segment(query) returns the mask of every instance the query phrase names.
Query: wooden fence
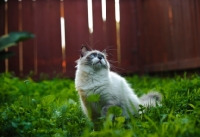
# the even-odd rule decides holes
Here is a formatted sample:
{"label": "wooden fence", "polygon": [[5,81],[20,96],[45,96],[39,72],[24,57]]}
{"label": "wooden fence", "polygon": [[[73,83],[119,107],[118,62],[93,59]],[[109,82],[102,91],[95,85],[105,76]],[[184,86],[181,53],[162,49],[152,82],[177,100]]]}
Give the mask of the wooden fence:
{"label": "wooden fence", "polygon": [[140,41],[141,41],[140,45],[141,49],[140,50],[143,63],[144,64],[143,69],[148,72],[156,71],[162,71],[175,70],[196,68],[200,67],[200,0],[143,0],[140,6],[140,10],[142,13],[142,18],[140,22],[142,33]]}
{"label": "wooden fence", "polygon": [[[41,73],[46,73],[52,76],[57,73],[62,73],[69,77],[74,77],[75,69],[75,62],[79,57],[80,48],[82,44],[89,44],[92,48],[102,50],[108,47],[109,60],[113,60],[119,62],[112,65],[123,69],[117,69],[118,72],[125,73],[160,71],[194,68],[200,67],[200,0],[119,0],[120,22],[116,18],[117,0],[92,0],[92,9],[89,11],[88,0],[23,0],[19,1],[15,0],[9,0],[0,5],[0,35],[6,34],[12,31],[29,31],[36,35],[35,39],[26,41],[14,47],[8,49],[16,52],[16,56],[4,61],[0,61],[0,72],[9,71],[13,71],[18,75],[26,75],[32,70],[36,76]],[[89,28],[88,21],[88,11],[93,14],[93,31]],[[61,32],[63,26],[61,24],[64,19],[64,35]],[[104,19],[102,9],[106,12]],[[103,1],[105,7],[101,6]],[[63,43],[63,35],[65,40]]]}

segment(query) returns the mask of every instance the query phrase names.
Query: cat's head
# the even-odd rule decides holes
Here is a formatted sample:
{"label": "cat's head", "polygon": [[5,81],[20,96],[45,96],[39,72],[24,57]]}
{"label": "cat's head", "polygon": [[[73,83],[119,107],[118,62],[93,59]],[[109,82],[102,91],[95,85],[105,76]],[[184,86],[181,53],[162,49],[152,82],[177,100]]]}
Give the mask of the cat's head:
{"label": "cat's head", "polygon": [[80,65],[88,68],[88,67],[92,69],[97,71],[103,69],[109,69],[110,67],[108,60],[107,62],[106,54],[105,52],[101,52],[97,50],[89,50],[86,46],[82,46],[81,51],[81,57],[78,61],[78,63],[77,61],[78,65]]}

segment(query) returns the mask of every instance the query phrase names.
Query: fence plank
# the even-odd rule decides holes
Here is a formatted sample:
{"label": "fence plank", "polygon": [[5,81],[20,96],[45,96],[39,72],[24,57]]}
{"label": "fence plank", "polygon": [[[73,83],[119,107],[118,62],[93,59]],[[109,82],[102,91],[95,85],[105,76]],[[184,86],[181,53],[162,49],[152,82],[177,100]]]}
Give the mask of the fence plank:
{"label": "fence plank", "polygon": [[66,75],[70,77],[74,77],[75,75],[75,68],[76,64],[75,61],[79,58],[80,52],[79,53],[82,44],[86,44],[89,43],[89,31],[88,26],[87,0],[76,0],[78,1],[71,0],[67,0],[69,1],[64,1],[64,8],[65,26],[65,30],[66,36],[65,34],[66,42]]}
{"label": "fence plank", "polygon": [[36,45],[37,51],[37,59],[38,65],[37,63],[38,68],[38,72],[39,74],[42,72],[51,73],[51,68],[50,63],[51,65],[50,56],[48,55],[52,54],[50,52],[50,44],[49,40],[50,36],[49,33],[50,35],[50,22],[48,21],[49,19],[49,12],[50,5],[49,1],[35,1],[36,7],[35,11],[36,13],[36,23],[35,21],[36,29],[36,35],[37,47]]}
{"label": "fence plank", "polygon": [[55,75],[55,71],[60,72],[62,72],[62,65],[61,67],[62,59],[61,45],[60,22],[60,12],[59,7],[60,9],[60,3],[55,1],[35,1],[36,3],[36,23],[35,21],[36,29],[37,53],[38,65],[37,63],[38,69],[38,74],[42,73],[41,72],[49,74],[51,76]]}
{"label": "fence plank", "polygon": [[197,35],[198,35],[196,30],[199,30],[195,28],[198,28],[197,19],[196,14],[197,14],[195,10],[196,10],[196,5],[195,0],[191,0],[193,1],[189,1],[189,6],[190,10],[191,22],[190,20],[191,26],[191,41],[193,42],[192,51],[194,53],[190,54],[191,58],[199,57],[198,56],[198,49],[197,51],[198,44],[198,40]]}
{"label": "fence plank", "polygon": [[[162,12],[162,10],[160,10],[160,6],[158,0],[153,0],[155,1],[150,0],[148,6],[149,6],[148,15],[150,20],[148,21],[149,23],[150,30],[149,34],[152,35],[152,38],[149,37],[149,40],[152,42],[147,44],[149,47],[149,57],[151,58],[151,62],[149,63],[154,64],[155,64],[159,61],[156,60],[158,60],[157,55],[159,56],[161,52],[160,46],[161,48],[160,42],[161,44],[160,29],[161,29],[160,26],[160,12]],[[154,53],[154,50],[157,49],[157,54]],[[162,58],[162,57],[163,56],[159,57]],[[155,32],[157,33],[152,33]]]}
{"label": "fence plank", "polygon": [[125,1],[121,1],[120,4],[120,32],[121,50],[121,57],[123,69],[125,69],[125,72],[128,73],[136,71],[138,71],[138,49],[137,40],[136,19],[136,5],[135,1],[131,0],[127,0]]}
{"label": "fence plank", "polygon": [[[27,31],[33,33],[35,32],[35,11],[34,6],[35,2],[31,1],[23,1],[22,4],[22,29],[23,31]],[[34,40],[23,41],[23,74],[26,75],[27,75],[31,72],[29,71],[34,71],[34,58],[35,60],[34,53],[34,46],[37,46],[35,45],[34,44]]]}
{"label": "fence plank", "polygon": [[50,3],[50,17],[49,17],[51,22],[50,25],[50,36],[51,42],[50,40],[51,46],[50,45],[51,51],[51,58],[53,54],[53,58],[54,57],[52,61],[53,64],[52,69],[54,73],[61,73],[62,71],[62,55],[61,38],[61,33],[60,16],[60,2],[54,1],[56,0],[51,0]]}
{"label": "fence plank", "polygon": [[167,32],[166,36],[163,37],[165,37],[165,41],[167,44],[166,43],[167,48],[165,49],[168,51],[164,54],[168,54],[166,55],[165,55],[167,59],[165,59],[165,62],[170,62],[174,60],[174,51],[173,53],[174,43],[173,45],[174,41],[174,20],[173,18],[174,16],[172,3],[169,1],[171,0],[167,0],[167,8],[166,13],[167,11],[167,16],[165,21],[165,25],[169,27],[166,27],[167,30],[165,31]]}
{"label": "fence plank", "polygon": [[[0,37],[5,34],[5,28],[4,30],[5,26],[5,5],[6,7],[5,3],[1,3],[0,6]],[[4,60],[0,60],[0,72],[5,72],[5,61]]]}
{"label": "fence plank", "polygon": [[181,0],[179,0],[175,1],[171,0],[173,7],[173,13],[174,29],[174,39],[173,44],[174,48],[173,49],[174,53],[173,55],[175,60],[179,60],[183,59],[184,55],[185,55],[184,38],[183,26],[182,17],[183,17],[181,9]]}
{"label": "fence plank", "polygon": [[0,36],[4,35],[5,33],[5,28],[4,30],[5,26],[5,3],[0,3]]}
{"label": "fence plank", "polygon": [[168,0],[164,1],[159,1],[159,9],[160,11],[159,18],[163,18],[158,20],[160,20],[160,35],[161,43],[159,43],[159,44],[161,51],[159,55],[157,55],[158,60],[157,64],[158,63],[164,62],[162,63],[168,62],[173,60],[173,56],[172,51],[171,49],[173,48],[171,43],[171,39],[170,37],[172,36],[170,32],[171,29],[173,29],[172,23],[172,15],[171,6],[169,4]]}
{"label": "fence plank", "polygon": [[[193,57],[194,54],[195,56],[195,51],[193,50],[194,46],[194,41],[192,41],[192,28],[191,23],[192,19],[191,17],[190,6],[189,1],[191,0],[186,0],[184,1],[185,2],[181,1],[182,15],[183,31],[184,35],[183,33],[184,46],[185,52],[183,58],[184,59],[188,59]],[[193,6],[192,8],[194,8]]]}
{"label": "fence plank", "polygon": [[[19,31],[19,2],[17,1],[9,1],[7,2],[8,4],[8,32],[17,31]],[[15,72],[15,74],[19,75],[20,71],[19,73],[19,47],[17,44],[16,46],[9,48],[9,50],[15,52],[15,56],[9,58],[8,63],[8,68],[9,66],[8,70],[11,71]]]}
{"label": "fence plank", "polygon": [[149,64],[151,62],[152,58],[153,57],[148,55],[152,53],[149,52],[151,52],[151,48],[149,47],[152,42],[151,43],[152,37],[150,38],[148,37],[152,34],[150,34],[152,31],[150,25],[149,27],[149,22],[151,18],[150,19],[150,15],[148,15],[150,10],[148,6],[148,3],[146,3],[150,1],[144,1],[142,4],[143,17],[144,21],[143,19],[144,27],[144,36],[143,38],[145,42],[144,43],[144,50],[143,50],[145,57],[144,55],[145,64]]}
{"label": "fence plank", "polygon": [[[200,1],[199,0],[195,0],[195,6],[194,6],[196,10],[195,9],[196,17],[195,15],[195,20],[197,24],[195,29],[197,37],[197,41],[198,39],[197,44],[197,51],[198,51],[200,51],[200,45],[199,47],[200,43]],[[197,55],[199,57],[200,57],[200,53],[198,52]]]}
{"label": "fence plank", "polygon": [[111,69],[115,71],[119,72],[122,70],[120,69],[115,68],[118,66],[117,59],[117,52],[116,35],[116,30],[115,13],[115,1],[113,0],[107,0],[106,3],[106,40],[108,48],[107,50],[108,56],[108,60],[109,58],[111,65],[112,63]]}
{"label": "fence plank", "polygon": [[136,0],[137,7],[136,5],[137,20],[136,23],[137,21],[137,37],[138,41],[137,39],[138,51],[138,63],[139,73],[143,74],[144,72],[145,58],[144,60],[145,54],[144,39],[145,35],[144,34],[144,19],[143,14],[144,16],[142,1],[138,0]]}
{"label": "fence plank", "polygon": [[92,44],[94,45],[91,45],[93,48],[94,49],[102,50],[106,48],[104,37],[104,23],[102,19],[102,14],[101,1],[99,0],[94,0],[92,1],[93,5],[93,31],[94,29],[93,36],[93,42]]}

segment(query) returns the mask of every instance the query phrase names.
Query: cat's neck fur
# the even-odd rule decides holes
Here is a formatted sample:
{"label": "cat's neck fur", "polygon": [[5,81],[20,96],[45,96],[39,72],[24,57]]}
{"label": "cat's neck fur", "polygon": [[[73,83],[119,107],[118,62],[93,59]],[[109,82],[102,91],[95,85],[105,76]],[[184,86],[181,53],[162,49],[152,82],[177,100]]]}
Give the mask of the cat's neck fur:
{"label": "cat's neck fur", "polygon": [[77,89],[86,90],[91,90],[93,87],[98,86],[104,86],[102,85],[106,86],[109,80],[109,71],[111,70],[106,69],[102,69],[97,71],[93,69],[92,70],[89,66],[88,68],[85,66],[81,66],[80,63],[77,67],[76,75],[76,78],[80,78],[77,80],[76,79],[77,83],[76,87]]}

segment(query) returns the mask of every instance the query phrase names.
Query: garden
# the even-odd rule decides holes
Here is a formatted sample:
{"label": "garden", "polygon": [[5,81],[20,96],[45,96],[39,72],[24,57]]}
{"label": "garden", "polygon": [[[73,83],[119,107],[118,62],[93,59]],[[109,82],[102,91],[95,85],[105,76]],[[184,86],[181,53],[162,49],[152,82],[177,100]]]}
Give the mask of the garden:
{"label": "garden", "polygon": [[[200,22],[200,1],[196,0],[175,1],[171,0],[156,1],[154,0],[106,0],[80,0],[41,1],[37,0],[28,1],[22,0],[15,1],[9,0],[0,1],[0,106],[0,137],[170,137],[196,137],[200,136],[200,73],[171,74],[176,71],[199,70],[200,66],[199,42]],[[94,123],[90,121],[82,112],[78,93],[75,89],[74,77],[75,75],[75,60],[79,59],[80,49],[82,44],[88,45],[92,48],[100,51],[107,49],[112,68],[118,70],[120,74],[128,74],[125,78],[134,90],[137,95],[140,96],[151,91],[155,91],[160,92],[163,96],[162,104],[150,109],[140,106],[139,111],[140,115],[136,115],[132,116],[128,119],[123,116],[121,108],[117,107],[110,107],[105,117],[100,117],[95,123],[98,130],[94,130]],[[100,96],[94,95],[87,98],[88,102],[98,102]],[[170,74],[162,76],[158,74],[166,72]],[[21,43],[25,40],[29,41]]]}
{"label": "garden", "polygon": [[[116,117],[112,120],[109,116],[101,118],[99,124],[101,127],[99,131],[94,131],[92,122],[88,120],[82,112],[80,105],[79,98],[74,86],[74,80],[65,78],[55,77],[52,80],[42,79],[38,81],[34,81],[30,76],[25,79],[21,79],[11,73],[0,73],[0,105],[1,103],[0,112],[0,133],[1,137],[13,136],[16,137],[26,136],[33,137],[74,137],[78,136],[87,137],[89,136],[94,137],[117,137],[168,137],[166,136],[175,137],[185,137],[200,136],[200,76],[196,74],[188,76],[186,72],[183,76],[177,75],[169,77],[150,76],[146,75],[142,76],[135,75],[126,77],[127,80],[135,90],[136,94],[139,96],[150,91],[159,91],[163,96],[162,106],[158,106],[155,108],[148,109],[146,113],[142,113],[140,116],[127,119],[121,115],[121,111],[119,108],[115,108],[109,113],[113,113]],[[141,112],[145,108],[141,106],[140,108]]]}

